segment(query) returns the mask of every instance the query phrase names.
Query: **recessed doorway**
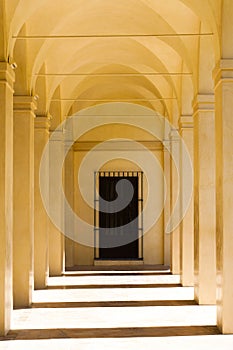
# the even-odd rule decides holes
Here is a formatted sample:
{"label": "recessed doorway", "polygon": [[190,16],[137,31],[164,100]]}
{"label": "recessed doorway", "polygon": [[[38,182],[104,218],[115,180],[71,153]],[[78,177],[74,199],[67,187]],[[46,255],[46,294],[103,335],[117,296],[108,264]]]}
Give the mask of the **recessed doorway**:
{"label": "recessed doorway", "polygon": [[95,234],[96,250],[95,259],[106,260],[133,260],[142,259],[142,238],[140,234],[142,231],[142,219],[139,215],[142,211],[142,186],[143,176],[142,172],[100,172],[95,174],[95,187],[99,196],[95,198]]}

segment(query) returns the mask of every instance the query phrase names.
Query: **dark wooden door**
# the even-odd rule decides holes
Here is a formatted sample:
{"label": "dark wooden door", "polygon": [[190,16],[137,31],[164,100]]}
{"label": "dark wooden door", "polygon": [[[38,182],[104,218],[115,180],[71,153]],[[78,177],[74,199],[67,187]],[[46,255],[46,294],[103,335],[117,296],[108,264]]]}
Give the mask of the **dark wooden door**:
{"label": "dark wooden door", "polygon": [[[117,198],[116,186],[118,182],[118,190],[121,185],[120,180],[125,179],[129,181],[133,187],[133,194],[132,199],[122,210],[115,212],[106,212],[106,204],[100,204],[99,220],[100,234],[100,244],[99,255],[100,259],[138,259],[138,176],[128,177],[117,177],[101,176],[99,179],[99,194],[104,200],[110,203]],[[126,192],[124,196],[128,196]],[[127,225],[126,228],[123,226]],[[115,230],[108,230],[113,229]]]}

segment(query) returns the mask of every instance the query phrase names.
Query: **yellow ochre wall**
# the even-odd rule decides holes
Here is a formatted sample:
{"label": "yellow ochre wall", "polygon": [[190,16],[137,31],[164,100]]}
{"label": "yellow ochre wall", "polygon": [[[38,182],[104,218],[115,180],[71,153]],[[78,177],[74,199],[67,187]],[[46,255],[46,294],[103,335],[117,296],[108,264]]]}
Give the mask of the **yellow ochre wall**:
{"label": "yellow ochre wall", "polygon": [[[107,124],[95,128],[85,134],[78,139],[74,146],[74,210],[79,217],[92,225],[94,222],[94,211],[91,207],[94,202],[94,180],[91,184],[87,181],[81,183],[81,192],[80,190],[79,172],[84,168],[86,172],[85,177],[91,181],[94,177],[94,171],[144,171],[140,164],[143,164],[145,155],[149,150],[158,167],[153,168],[152,163],[147,165],[148,172],[153,172],[156,192],[151,194],[152,204],[147,212],[150,217],[155,216],[156,209],[163,208],[164,195],[163,156],[163,150],[162,143],[146,131],[134,126],[121,124]],[[164,227],[163,209],[156,223],[144,234],[143,245],[144,264],[164,264],[164,241],[163,237]],[[74,265],[93,265],[94,259],[94,249],[75,242],[74,253]],[[147,202],[149,189],[145,173],[143,177],[144,209]],[[96,162],[86,159],[90,153],[94,153],[94,158]],[[105,149],[105,144],[100,144],[107,140],[111,148]],[[88,199],[89,205],[82,196],[81,193],[83,190]],[[80,228],[76,226],[76,234],[80,234]],[[144,216],[144,226],[146,224],[147,216]],[[130,154],[135,156],[130,160]],[[139,144],[144,145],[141,150]],[[99,150],[94,148],[99,145]],[[128,139],[126,141],[118,139]],[[131,142],[137,140],[137,143]]]}

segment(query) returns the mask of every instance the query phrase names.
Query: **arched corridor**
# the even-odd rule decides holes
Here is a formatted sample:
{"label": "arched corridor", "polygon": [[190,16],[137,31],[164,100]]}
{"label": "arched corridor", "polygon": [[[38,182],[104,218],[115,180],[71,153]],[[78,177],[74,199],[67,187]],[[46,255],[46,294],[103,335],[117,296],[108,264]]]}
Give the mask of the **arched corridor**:
{"label": "arched corridor", "polygon": [[[0,0],[0,258],[0,346],[15,346],[20,337],[34,346],[39,338],[52,339],[62,348],[61,335],[66,335],[63,317],[75,332],[66,336],[80,338],[82,328],[84,339],[89,337],[88,329],[96,328],[96,338],[110,338],[103,329],[116,329],[115,340],[120,336],[119,329],[124,328],[133,348],[139,336],[153,342],[147,345],[166,347],[166,337],[174,334],[178,347],[184,335],[179,327],[186,327],[187,348],[195,335],[197,344],[200,334],[208,335],[209,346],[214,342],[232,342],[232,338],[222,336],[233,333],[233,258],[232,221],[233,195],[233,160],[232,156],[233,130],[232,100],[233,86],[233,0],[66,0]],[[95,343],[79,343],[79,338],[74,346],[87,348]],[[142,323],[134,324],[136,314],[142,312]],[[114,293],[101,299],[101,293],[109,288]],[[108,322],[112,310],[118,322]],[[51,332],[46,316],[51,314]],[[139,335],[132,331],[133,327],[140,328]],[[36,326],[46,331],[38,334]],[[117,284],[123,289],[117,295]],[[38,308],[42,295],[43,307]],[[82,280],[88,284],[81,289]],[[53,298],[57,304],[50,308]],[[130,345],[122,340],[122,347]],[[110,343],[100,342],[100,347]],[[31,323],[32,331],[26,332]],[[171,300],[169,294],[175,288]],[[96,312],[104,316],[100,319]]]}

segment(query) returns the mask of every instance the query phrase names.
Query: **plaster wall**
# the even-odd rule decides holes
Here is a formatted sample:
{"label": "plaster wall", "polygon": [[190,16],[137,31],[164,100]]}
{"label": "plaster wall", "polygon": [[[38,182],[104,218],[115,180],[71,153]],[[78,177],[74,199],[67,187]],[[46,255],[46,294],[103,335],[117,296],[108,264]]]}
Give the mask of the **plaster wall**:
{"label": "plaster wall", "polygon": [[[144,226],[145,228],[143,240],[143,255],[145,264],[164,264],[164,221],[163,214],[164,192],[163,157],[163,148],[160,141],[156,140],[148,133],[133,126],[115,125],[106,125],[96,128],[78,140],[74,147],[74,210],[78,217],[91,225],[94,225],[94,211],[93,207],[94,199],[94,171],[144,171],[143,181],[144,210]],[[74,252],[74,265],[93,265],[94,259],[94,248],[83,245],[79,243],[75,243]],[[76,238],[77,242],[81,236],[81,227],[75,226]],[[147,179],[148,172],[153,178],[154,185],[150,187],[150,179]],[[146,154],[149,152],[154,161],[148,162]],[[156,217],[154,224],[150,227],[149,220]],[[117,136],[123,138],[127,138],[128,141],[116,140]],[[93,227],[90,225],[89,235],[93,236]],[[108,139],[107,146],[101,143],[104,139]],[[132,142],[132,138],[137,139],[137,143]],[[144,144],[143,148],[140,148],[140,143]]]}

